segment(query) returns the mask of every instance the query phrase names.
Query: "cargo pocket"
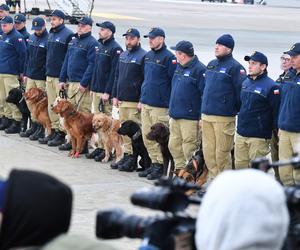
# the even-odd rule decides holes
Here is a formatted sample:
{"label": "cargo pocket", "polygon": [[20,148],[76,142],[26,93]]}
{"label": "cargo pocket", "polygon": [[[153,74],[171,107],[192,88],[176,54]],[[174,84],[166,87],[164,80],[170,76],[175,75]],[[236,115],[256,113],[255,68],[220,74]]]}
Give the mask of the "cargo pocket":
{"label": "cargo pocket", "polygon": [[220,144],[219,146],[221,151],[226,152],[228,152],[232,150],[233,148],[234,137],[235,131],[235,122],[228,122],[227,124],[226,122],[223,128],[222,134],[219,139]]}

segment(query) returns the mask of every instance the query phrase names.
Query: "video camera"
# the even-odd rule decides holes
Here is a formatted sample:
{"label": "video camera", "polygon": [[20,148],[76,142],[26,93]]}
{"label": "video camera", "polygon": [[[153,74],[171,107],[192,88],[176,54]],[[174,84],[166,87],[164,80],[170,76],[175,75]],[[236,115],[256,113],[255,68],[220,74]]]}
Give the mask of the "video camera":
{"label": "video camera", "polygon": [[[288,236],[284,246],[282,250],[296,250],[300,249],[300,184],[298,184],[293,186],[285,187],[285,192],[287,203],[288,208],[290,216],[290,222]],[[276,169],[277,168],[291,165],[295,169],[300,169],[300,158],[298,155],[294,155],[291,159],[283,161],[274,162],[272,163],[266,157],[254,159],[251,163],[251,168],[257,169],[262,171],[267,172],[272,168]]]}
{"label": "video camera", "polygon": [[142,246],[154,246],[159,249],[168,250],[178,249],[183,250],[195,250],[194,236],[196,220],[183,211],[191,204],[201,205],[201,197],[196,197],[192,198],[184,193],[189,190],[200,190],[198,185],[187,183],[183,180],[178,178],[172,179],[162,178],[155,183],[156,187],[148,188],[144,188],[134,193],[131,197],[131,202],[135,205],[165,212],[165,214],[160,216],[146,217],[142,217],[134,215],[126,215],[122,209],[116,209],[105,211],[98,211],[96,219],[96,234],[97,238],[108,239],[114,239],[126,236],[130,238],[143,238]]}

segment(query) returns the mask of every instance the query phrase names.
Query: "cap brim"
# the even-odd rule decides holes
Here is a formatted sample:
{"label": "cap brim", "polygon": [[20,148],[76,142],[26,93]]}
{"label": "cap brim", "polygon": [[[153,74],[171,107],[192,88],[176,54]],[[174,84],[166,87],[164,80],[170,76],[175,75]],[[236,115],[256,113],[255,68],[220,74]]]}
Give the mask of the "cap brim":
{"label": "cap brim", "polygon": [[100,23],[96,23],[96,26],[104,28],[106,28],[104,25]]}
{"label": "cap brim", "polygon": [[38,31],[42,30],[43,26],[41,27],[32,27],[31,30],[38,30]]}
{"label": "cap brim", "polygon": [[19,24],[23,22],[24,21],[16,21],[15,19],[14,23]]}
{"label": "cap brim", "polygon": [[136,37],[140,37],[138,35],[131,33],[125,33],[121,36],[127,36]]}
{"label": "cap brim", "polygon": [[178,50],[176,48],[176,46],[171,46],[170,49],[174,50]]}
{"label": "cap brim", "polygon": [[292,51],[287,51],[283,53],[291,56],[296,56],[300,54],[300,53],[299,53]]}
{"label": "cap brim", "polygon": [[148,35],[144,35],[144,38],[153,38],[157,37],[152,35],[146,34]]}

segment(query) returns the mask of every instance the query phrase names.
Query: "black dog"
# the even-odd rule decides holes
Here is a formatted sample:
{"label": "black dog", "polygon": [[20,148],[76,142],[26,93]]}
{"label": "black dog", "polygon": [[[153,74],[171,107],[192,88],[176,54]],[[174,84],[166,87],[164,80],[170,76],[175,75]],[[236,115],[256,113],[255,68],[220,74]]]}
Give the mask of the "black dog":
{"label": "black dog", "polygon": [[9,94],[6,99],[6,102],[10,103],[15,104],[21,113],[22,114],[21,127],[21,131],[24,132],[25,132],[27,128],[28,122],[29,121],[31,126],[31,123],[30,112],[28,108],[25,100],[23,97],[23,90],[20,88],[14,88],[9,91]]}
{"label": "black dog", "polygon": [[[150,131],[147,135],[147,139],[149,140],[156,141],[160,146],[161,151],[163,156],[164,174],[170,176],[168,177],[172,177],[175,167],[174,161],[172,156],[168,147],[169,137],[170,135],[169,128],[162,123],[157,123],[152,126]],[[169,162],[171,162],[171,167],[169,173],[169,175],[168,173]]]}
{"label": "black dog", "polygon": [[[123,122],[117,132],[121,135],[127,136],[131,138],[132,145],[133,151],[133,155],[136,160],[137,163],[137,159],[139,155],[142,159],[139,161],[139,165],[141,166],[143,170],[149,168],[151,164],[151,160],[148,154],[148,152],[144,144],[140,127],[137,123],[131,120],[126,120],[128,121]],[[138,166],[134,167],[137,168],[137,167]]]}

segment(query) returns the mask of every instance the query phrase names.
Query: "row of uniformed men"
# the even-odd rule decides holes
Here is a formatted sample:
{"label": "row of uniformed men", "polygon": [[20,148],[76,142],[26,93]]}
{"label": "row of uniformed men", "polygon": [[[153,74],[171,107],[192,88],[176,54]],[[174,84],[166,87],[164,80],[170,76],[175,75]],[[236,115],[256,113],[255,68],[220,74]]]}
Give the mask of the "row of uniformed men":
{"label": "row of uniformed men", "polygon": [[[21,117],[15,106],[5,103],[5,97],[11,88],[18,86],[18,77],[26,79],[26,89],[38,87],[46,90],[49,102],[49,110],[53,132],[43,138],[43,129],[35,121],[32,127],[20,135],[53,146],[60,145],[60,149],[69,149],[71,145],[65,144],[65,134],[59,123],[58,116],[52,112],[50,106],[58,95],[58,90],[65,88],[74,103],[80,102],[79,109],[83,111],[104,112],[111,115],[111,98],[114,105],[119,107],[120,121],[131,119],[141,123],[143,138],[152,162],[151,167],[138,175],[152,180],[161,176],[163,171],[163,158],[157,144],[147,139],[146,135],[154,123],[162,122],[170,126],[170,137],[169,146],[175,161],[176,170],[179,175],[198,146],[199,125],[201,120],[204,157],[209,171],[209,179],[213,179],[219,172],[232,167],[230,151],[233,147],[235,130],[235,118],[238,113],[237,135],[235,145],[235,168],[248,167],[251,159],[269,153],[269,140],[279,121],[280,135],[279,158],[285,159],[291,156],[295,151],[296,140],[299,136],[300,129],[297,122],[298,112],[294,103],[297,99],[296,91],[298,87],[297,67],[296,63],[283,80],[284,84],[280,86],[267,76],[267,57],[258,51],[244,58],[249,62],[249,74],[248,78],[242,65],[233,58],[234,40],[230,34],[223,35],[216,40],[215,57],[205,68],[194,53],[193,45],[187,41],[181,41],[174,47],[176,58],[165,46],[165,32],[160,28],[153,28],[144,37],[149,38],[150,51],[146,52],[140,45],[140,32],[132,27],[124,33],[126,49],[124,53],[114,38],[115,26],[110,22],[96,23],[99,28],[99,41],[92,37],[91,32],[93,22],[90,17],[80,19],[76,35],[64,26],[65,14],[59,10],[54,10],[51,17],[51,30],[47,32],[44,19],[38,17],[33,20],[32,28],[35,32],[29,37],[26,61],[24,59],[25,44],[21,35],[14,29],[11,16],[5,15],[1,19],[2,36],[0,42],[0,101],[1,129],[8,133],[14,133],[19,131]],[[132,149],[129,138],[125,138],[125,155],[121,161],[110,166],[130,172],[133,165]],[[280,176],[283,183],[287,185],[294,184],[297,179],[296,172],[290,167],[280,169]],[[291,55],[294,62],[300,53],[300,47],[297,43],[287,54]],[[280,100],[281,106],[278,119]]]}

